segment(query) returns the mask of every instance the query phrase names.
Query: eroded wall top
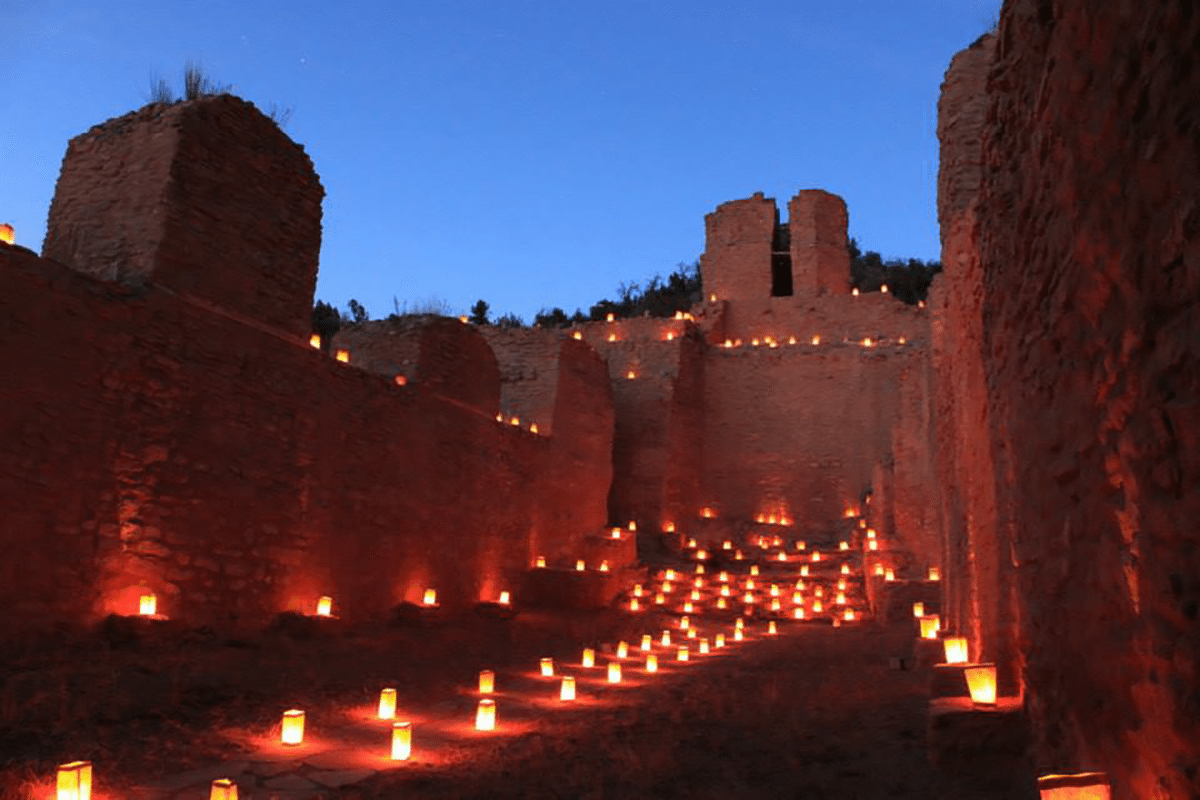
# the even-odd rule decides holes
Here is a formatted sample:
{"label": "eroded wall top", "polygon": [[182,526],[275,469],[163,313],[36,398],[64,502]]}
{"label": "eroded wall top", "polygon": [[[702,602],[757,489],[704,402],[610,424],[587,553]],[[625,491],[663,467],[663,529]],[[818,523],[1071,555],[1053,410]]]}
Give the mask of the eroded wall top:
{"label": "eroded wall top", "polygon": [[146,281],[302,337],[308,334],[321,237],[321,203],[324,192],[305,151],[251,104],[227,94],[173,105],[154,104],[93,128],[70,141],[49,215],[43,255],[96,278],[129,282]]}

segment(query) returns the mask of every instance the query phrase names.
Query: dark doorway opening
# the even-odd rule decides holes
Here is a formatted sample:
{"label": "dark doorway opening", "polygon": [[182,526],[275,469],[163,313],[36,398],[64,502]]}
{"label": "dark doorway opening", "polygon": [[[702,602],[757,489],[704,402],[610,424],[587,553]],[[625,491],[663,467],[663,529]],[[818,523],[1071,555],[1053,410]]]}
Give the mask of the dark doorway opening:
{"label": "dark doorway opening", "polygon": [[792,262],[790,250],[790,230],[788,226],[781,224],[777,221],[775,227],[772,244],[771,264],[772,278],[771,297],[793,296]]}

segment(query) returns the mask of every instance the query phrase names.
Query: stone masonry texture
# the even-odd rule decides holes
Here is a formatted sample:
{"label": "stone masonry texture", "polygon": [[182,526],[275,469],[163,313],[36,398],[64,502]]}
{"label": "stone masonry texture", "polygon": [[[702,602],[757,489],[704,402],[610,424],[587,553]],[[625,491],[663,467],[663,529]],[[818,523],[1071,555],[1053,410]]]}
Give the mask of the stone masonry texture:
{"label": "stone masonry texture", "polygon": [[298,336],[307,337],[321,236],[321,201],[324,193],[305,151],[249,103],[228,95],[172,105],[154,104],[95,127],[70,141],[50,212],[43,255],[94,277],[125,282],[151,280],[159,287],[208,302]]}
{"label": "stone masonry texture", "polygon": [[[941,110],[944,164],[939,196],[947,277],[965,266],[970,293],[954,282],[939,287],[934,362],[967,351],[950,377],[964,389],[938,390],[938,417],[957,428],[950,440],[938,433],[939,452],[953,454],[957,473],[978,467],[995,495],[951,497],[950,550],[994,561],[971,576],[971,602],[1003,608],[1007,592],[1016,595],[1016,614],[995,613],[994,636],[1014,639],[1041,771],[1105,770],[1119,799],[1200,797],[1200,551],[1196,521],[1200,516],[1200,251],[1200,62],[1200,17],[1188,3],[1076,3],[1010,0],[1003,7],[995,40],[959,55],[947,76]],[[952,128],[980,126],[978,197],[973,199],[971,137]],[[968,108],[986,68],[986,108]],[[955,590],[958,617],[970,614]],[[1006,572],[1015,575],[1015,593],[1005,586]]]}
{"label": "stone masonry texture", "polygon": [[850,290],[849,268],[850,264],[847,242],[848,215],[844,199],[834,194],[816,189],[801,191],[790,201],[788,207],[794,294],[810,298],[828,294],[848,294]]}

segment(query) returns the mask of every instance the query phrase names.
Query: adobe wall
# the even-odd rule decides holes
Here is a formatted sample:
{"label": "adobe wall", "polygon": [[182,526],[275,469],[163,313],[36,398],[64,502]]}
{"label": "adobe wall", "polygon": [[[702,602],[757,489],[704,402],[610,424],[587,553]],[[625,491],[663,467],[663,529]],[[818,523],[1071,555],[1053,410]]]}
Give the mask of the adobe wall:
{"label": "adobe wall", "polygon": [[1042,770],[1102,769],[1112,775],[1116,799],[1200,796],[1200,717],[1196,703],[1200,646],[1200,552],[1196,522],[1200,517],[1200,321],[1195,312],[1200,293],[1200,150],[1196,147],[1200,19],[1186,4],[1065,4],[1011,0],[1003,7],[990,74],[982,155],[986,170],[973,223],[979,256],[982,348],[1000,537],[1017,569],[1024,686],[1036,738],[1035,757]]}
{"label": "adobe wall", "polygon": [[158,285],[211,303],[307,339],[320,248],[322,187],[304,150],[250,104],[229,94],[175,105],[154,104],[94,127],[70,141],[50,211],[43,255],[100,279],[125,281],[152,280]]}
{"label": "adobe wall", "polygon": [[997,478],[989,431],[990,421],[984,357],[985,335],[981,313],[986,284],[978,240],[978,204],[983,175],[982,140],[988,103],[986,85],[995,50],[995,38],[987,35],[954,57],[946,74],[939,103],[938,133],[941,147],[938,200],[944,272],[936,278],[927,303],[933,313],[932,358],[937,388],[935,392],[936,439],[930,439],[938,457],[937,483],[942,487],[942,544],[946,565],[942,611],[949,630],[968,636],[972,658],[996,662],[1004,688],[1015,693],[1021,668],[1016,638],[1015,571],[999,523],[995,492]]}

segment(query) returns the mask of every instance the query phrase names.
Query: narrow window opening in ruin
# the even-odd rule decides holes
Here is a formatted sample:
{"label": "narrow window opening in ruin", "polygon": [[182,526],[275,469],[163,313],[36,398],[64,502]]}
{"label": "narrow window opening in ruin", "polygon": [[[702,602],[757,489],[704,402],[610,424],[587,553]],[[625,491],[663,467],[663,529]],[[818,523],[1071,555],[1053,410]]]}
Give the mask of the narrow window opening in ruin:
{"label": "narrow window opening in ruin", "polygon": [[777,218],[773,238],[771,260],[772,282],[771,297],[784,297],[793,295],[792,264],[790,249],[790,228],[785,224],[780,224]]}

